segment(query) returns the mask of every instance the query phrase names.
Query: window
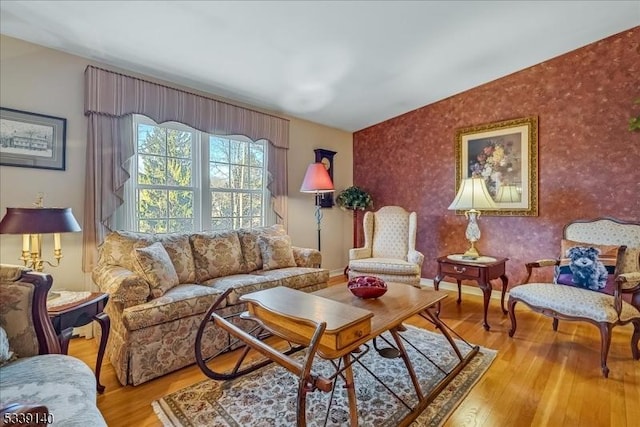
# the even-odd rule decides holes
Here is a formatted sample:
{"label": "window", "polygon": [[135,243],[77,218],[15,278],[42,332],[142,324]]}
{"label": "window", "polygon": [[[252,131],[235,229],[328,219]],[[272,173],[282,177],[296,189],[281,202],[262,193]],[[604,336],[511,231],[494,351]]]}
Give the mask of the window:
{"label": "window", "polygon": [[122,228],[155,233],[246,228],[264,225],[268,195],[266,188],[266,141],[252,141],[248,138],[211,135],[178,123],[157,124],[148,118],[136,115],[134,119],[135,153],[131,177],[127,184]]}

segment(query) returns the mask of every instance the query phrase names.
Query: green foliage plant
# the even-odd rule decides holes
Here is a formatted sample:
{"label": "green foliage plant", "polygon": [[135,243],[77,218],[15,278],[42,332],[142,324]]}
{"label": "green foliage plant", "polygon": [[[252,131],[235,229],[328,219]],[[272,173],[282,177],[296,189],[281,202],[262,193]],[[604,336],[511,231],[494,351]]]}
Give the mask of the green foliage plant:
{"label": "green foliage plant", "polygon": [[338,194],[336,198],[336,203],[340,208],[348,210],[364,210],[373,207],[373,201],[371,195],[364,190],[356,186],[352,186],[347,188]]}
{"label": "green foliage plant", "polygon": [[[629,131],[636,132],[640,131],[640,115],[638,115],[638,116],[630,118],[629,121]],[[635,104],[640,104],[640,98],[635,100]]]}

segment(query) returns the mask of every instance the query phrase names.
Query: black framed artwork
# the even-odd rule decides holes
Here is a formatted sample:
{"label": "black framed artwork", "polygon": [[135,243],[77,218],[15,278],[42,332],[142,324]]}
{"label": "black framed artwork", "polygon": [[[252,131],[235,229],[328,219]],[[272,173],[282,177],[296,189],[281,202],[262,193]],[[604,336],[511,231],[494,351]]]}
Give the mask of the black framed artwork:
{"label": "black framed artwork", "polygon": [[[324,165],[333,183],[334,177],[333,173],[334,167],[334,157],[336,152],[330,150],[322,149],[314,149],[315,157],[315,162],[319,162]],[[322,193],[318,195],[319,203],[320,207],[325,208],[330,208],[334,206],[333,191],[328,193]]]}

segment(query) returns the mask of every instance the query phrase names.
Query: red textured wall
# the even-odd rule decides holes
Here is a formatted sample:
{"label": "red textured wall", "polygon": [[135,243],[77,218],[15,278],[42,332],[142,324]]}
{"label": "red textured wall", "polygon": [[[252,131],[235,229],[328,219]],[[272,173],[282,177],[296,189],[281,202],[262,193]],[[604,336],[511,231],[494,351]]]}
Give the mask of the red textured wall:
{"label": "red textured wall", "polygon": [[444,100],[354,133],[354,183],[371,192],[376,209],[386,205],[399,205],[418,213],[417,249],[426,255],[421,276],[433,279],[437,270],[436,258],[442,255],[462,252],[468,247],[464,235],[466,219],[446,209],[455,196],[455,172],[454,145],[456,128],[538,115],[539,145],[539,215],[535,217],[512,217],[482,216],[479,223],[483,234],[477,246],[482,254],[508,257],[507,270],[511,284],[522,282],[525,275],[524,262],[558,255],[563,226],[571,220],[607,216],[625,220],[640,221],[640,132],[628,132],[628,118],[640,114],[640,107],[632,103],[640,97],[640,26]]}

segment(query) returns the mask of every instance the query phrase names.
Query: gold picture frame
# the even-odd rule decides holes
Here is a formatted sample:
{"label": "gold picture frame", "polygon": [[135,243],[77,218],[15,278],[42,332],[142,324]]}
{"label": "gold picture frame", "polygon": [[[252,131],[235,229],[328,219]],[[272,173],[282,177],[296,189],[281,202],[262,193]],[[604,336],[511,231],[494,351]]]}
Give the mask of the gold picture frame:
{"label": "gold picture frame", "polygon": [[456,192],[463,178],[476,177],[483,177],[498,209],[483,211],[483,215],[506,216],[538,216],[538,118],[534,116],[462,128],[456,131],[455,151],[456,167]]}

